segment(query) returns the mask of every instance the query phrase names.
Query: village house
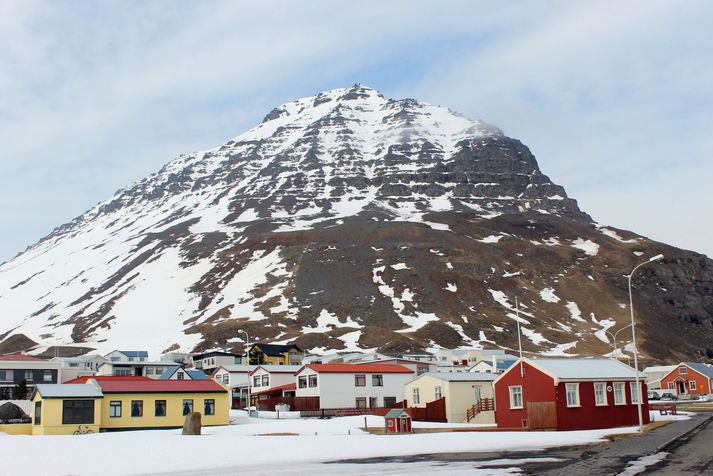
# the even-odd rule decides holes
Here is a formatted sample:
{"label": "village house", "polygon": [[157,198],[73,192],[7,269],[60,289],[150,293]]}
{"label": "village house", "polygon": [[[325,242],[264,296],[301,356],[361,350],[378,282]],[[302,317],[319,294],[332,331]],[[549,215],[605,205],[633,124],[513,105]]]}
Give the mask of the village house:
{"label": "village house", "polygon": [[190,369],[185,369],[181,367],[169,367],[164,373],[160,375],[159,379],[164,380],[205,380],[209,378],[205,373],[200,370]]}
{"label": "village house", "polygon": [[[494,381],[497,427],[505,429],[523,428],[534,429],[580,430],[638,425],[636,377],[636,370],[614,359],[594,359],[552,358],[532,359],[522,358]],[[644,374],[639,373],[643,412],[643,424],[649,423],[647,394]]]}
{"label": "village house", "polygon": [[280,387],[286,385],[295,383],[295,375],[302,367],[298,365],[260,365],[250,372],[251,386],[253,395],[261,393],[266,396],[268,390],[273,387]]}
{"label": "village house", "polygon": [[248,406],[247,399],[249,385],[250,373],[258,367],[254,365],[222,365],[213,371],[212,378],[230,389],[233,403],[232,408],[242,408]]}
{"label": "village house", "polygon": [[466,422],[479,423],[495,423],[493,400],[494,395],[492,382],[496,379],[497,375],[490,373],[452,372],[442,373],[430,372],[420,375],[406,384],[404,390],[404,399],[409,407],[425,408],[427,404],[443,399],[445,400],[445,410],[447,422],[456,423]]}
{"label": "village house", "polygon": [[23,398],[29,398],[36,384],[43,383],[58,383],[61,377],[62,363],[48,360],[22,353],[12,353],[10,354],[0,355],[0,399],[9,399],[18,397],[17,393],[24,384],[26,388],[26,396]]}
{"label": "village house", "polygon": [[217,367],[228,365],[243,364],[243,355],[228,352],[218,351],[211,351],[203,353],[192,355],[192,361],[194,368],[202,370],[206,375],[211,375]]}
{"label": "village house", "polygon": [[713,366],[703,363],[687,362],[683,362],[676,366],[660,379],[660,388],[664,390],[668,390],[682,398],[691,397],[696,397],[712,393]]}
{"label": "village house", "polygon": [[113,376],[144,376],[153,379],[158,379],[166,370],[179,367],[179,365],[171,362],[154,362],[145,360],[143,357],[135,357],[134,360],[110,360],[100,364],[96,375]]}
{"label": "village house", "polygon": [[309,364],[302,367],[296,374],[297,379],[296,397],[319,397],[319,408],[324,409],[355,408],[376,408],[391,407],[402,398],[404,385],[413,378],[414,371],[401,365],[370,363],[372,364]]}
{"label": "village house", "polygon": [[518,357],[508,354],[503,354],[501,355],[493,355],[489,358],[485,358],[481,360],[473,366],[468,369],[469,372],[501,373],[508,369],[518,358]]}
{"label": "village house", "polygon": [[249,350],[249,363],[255,365],[302,365],[303,352],[297,345],[291,344],[269,344],[259,343],[251,346]]}
{"label": "village house", "polygon": [[144,377],[106,376],[76,379],[73,383],[48,385],[40,384],[33,396],[33,415],[32,434],[70,434],[89,430],[93,432],[138,429],[178,428],[183,426],[186,414],[194,411],[201,412],[203,426],[225,425],[229,423],[228,390],[212,380],[157,380]]}

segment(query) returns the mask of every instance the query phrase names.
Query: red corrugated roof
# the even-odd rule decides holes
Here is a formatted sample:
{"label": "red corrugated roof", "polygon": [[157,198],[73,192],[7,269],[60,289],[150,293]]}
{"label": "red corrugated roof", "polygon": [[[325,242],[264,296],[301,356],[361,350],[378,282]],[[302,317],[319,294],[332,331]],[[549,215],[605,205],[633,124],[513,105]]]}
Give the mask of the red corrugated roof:
{"label": "red corrugated roof", "polygon": [[271,393],[279,391],[281,392],[287,390],[296,390],[296,384],[294,383],[290,383],[292,384],[288,384],[267,389],[256,392],[253,392],[253,395],[263,394],[267,393]]}
{"label": "red corrugated roof", "polygon": [[96,375],[94,376],[81,376],[64,383],[71,384],[85,384],[90,379],[94,379],[98,382],[109,381],[142,381],[153,380],[144,376],[116,376]]}
{"label": "red corrugated roof", "polygon": [[151,379],[141,380],[109,380],[103,379],[98,381],[100,387],[104,393],[168,393],[191,392],[228,392],[225,388],[213,380],[155,380]]}
{"label": "red corrugated roof", "polygon": [[42,361],[47,360],[42,358],[25,354],[19,353],[10,353],[1,355],[0,356],[0,360],[5,361]]}
{"label": "red corrugated roof", "polygon": [[391,364],[307,364],[304,366],[320,373],[381,373],[413,373],[413,371],[401,365]]}

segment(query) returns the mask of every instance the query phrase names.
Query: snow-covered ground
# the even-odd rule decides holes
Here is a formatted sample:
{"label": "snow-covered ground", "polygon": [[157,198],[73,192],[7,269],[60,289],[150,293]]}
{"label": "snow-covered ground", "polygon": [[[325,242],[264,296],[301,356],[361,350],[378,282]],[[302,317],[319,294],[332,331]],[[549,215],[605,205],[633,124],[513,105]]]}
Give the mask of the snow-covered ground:
{"label": "snow-covered ground", "polygon": [[[0,433],[0,454],[3,475],[46,475],[61,474],[84,475],[114,475],[168,473],[191,474],[313,474],[317,472],[351,474],[414,474],[446,469],[453,474],[513,474],[518,462],[508,462],[498,469],[458,464],[438,467],[428,463],[363,465],[354,464],[335,466],[321,463],[348,459],[402,456],[432,453],[534,451],[550,447],[587,444],[602,441],[605,435],[633,432],[633,428],[563,432],[452,432],[399,435],[374,435],[363,432],[364,416],[347,417],[324,420],[272,420],[249,418],[242,415],[234,417],[234,424],[226,427],[204,428],[204,436],[182,436],[180,430],[158,430],[110,433],[76,436],[11,436]],[[367,426],[384,427],[383,417],[367,416]],[[461,427],[474,425],[417,423],[417,427]]]}

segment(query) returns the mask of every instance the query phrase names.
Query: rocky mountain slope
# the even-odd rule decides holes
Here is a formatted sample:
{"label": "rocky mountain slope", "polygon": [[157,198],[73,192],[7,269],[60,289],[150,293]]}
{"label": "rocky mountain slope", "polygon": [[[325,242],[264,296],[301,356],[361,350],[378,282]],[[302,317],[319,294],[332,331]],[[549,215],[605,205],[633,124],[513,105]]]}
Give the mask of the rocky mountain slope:
{"label": "rocky mountain slope", "polygon": [[[661,252],[666,259],[641,269],[635,280],[635,306],[642,336],[642,349],[650,359],[713,358],[713,262],[705,256],[651,241],[632,233],[598,225],[543,173],[528,148],[494,127],[412,99],[392,100],[359,84],[284,104],[270,112],[258,126],[213,150],[181,156],[155,174],[122,190],[0,267],[0,341],[22,335],[46,344],[78,343],[108,351],[116,348],[206,350],[243,348],[241,329],[264,341],[296,341],[311,351],[378,349],[386,351],[462,346],[516,348],[516,320],[521,321],[525,350],[545,355],[601,355],[612,351],[609,333],[627,325],[629,316],[626,274],[639,262]],[[519,318],[513,308],[516,297],[520,303]]]}

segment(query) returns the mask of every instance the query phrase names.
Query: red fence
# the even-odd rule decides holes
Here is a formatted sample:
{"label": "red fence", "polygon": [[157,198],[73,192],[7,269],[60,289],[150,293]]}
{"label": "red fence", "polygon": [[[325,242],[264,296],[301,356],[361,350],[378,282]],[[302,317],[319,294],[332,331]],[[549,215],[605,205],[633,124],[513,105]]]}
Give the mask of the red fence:
{"label": "red fence", "polygon": [[316,397],[276,397],[259,400],[257,405],[259,410],[268,411],[275,411],[275,405],[284,404],[289,405],[289,411],[315,411],[320,409],[320,399],[317,395]]}
{"label": "red fence", "polygon": [[392,408],[403,408],[407,409],[411,415],[414,421],[447,422],[446,413],[445,397],[442,398],[433,402],[427,403],[425,408],[415,407],[406,407],[406,401],[398,402],[390,408],[380,409],[374,409],[373,414],[376,415],[383,416]]}

